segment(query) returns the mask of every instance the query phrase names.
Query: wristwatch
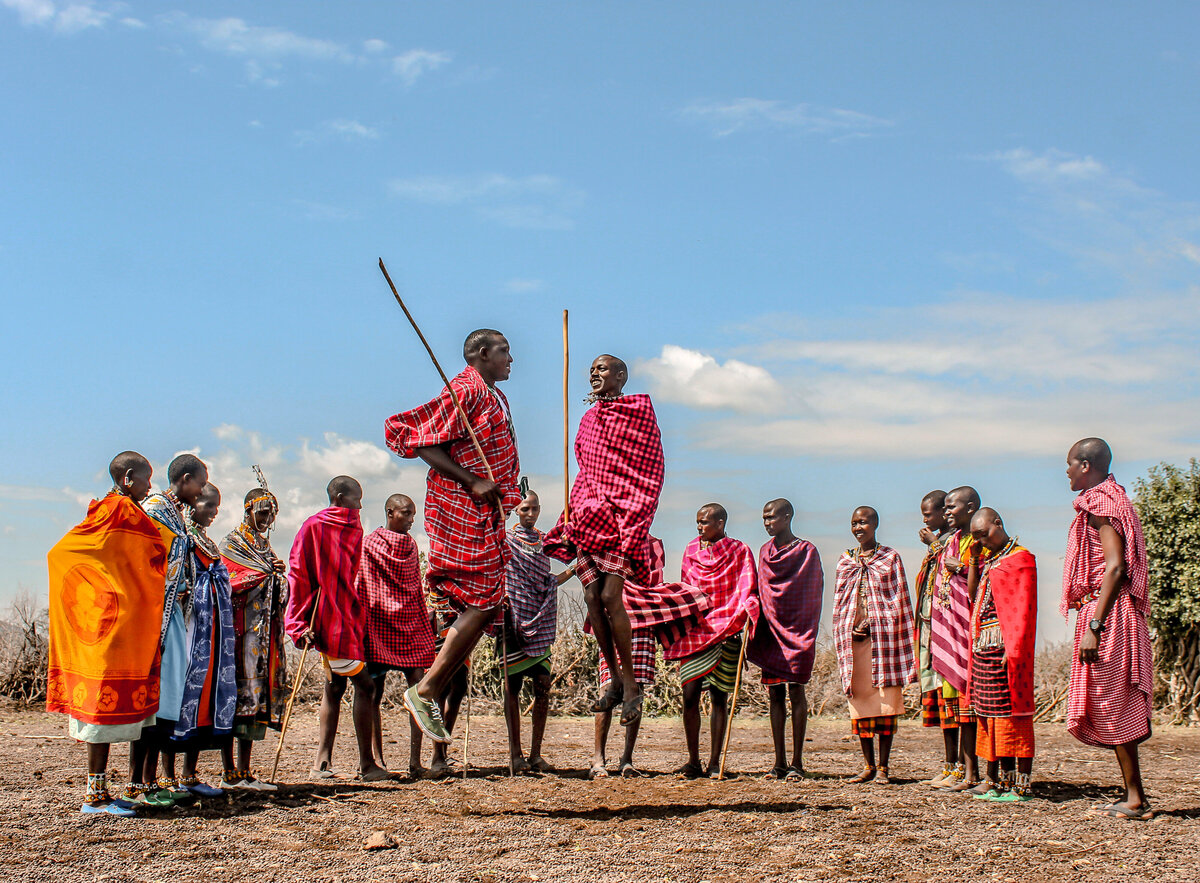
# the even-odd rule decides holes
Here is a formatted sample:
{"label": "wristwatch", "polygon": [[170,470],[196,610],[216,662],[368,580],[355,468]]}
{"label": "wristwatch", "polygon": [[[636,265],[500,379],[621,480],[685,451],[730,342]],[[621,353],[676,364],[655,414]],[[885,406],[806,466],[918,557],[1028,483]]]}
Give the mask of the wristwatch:
{"label": "wristwatch", "polygon": [[1099,620],[1094,618],[1089,621],[1088,626],[1090,630],[1099,636],[1104,631],[1104,624]]}

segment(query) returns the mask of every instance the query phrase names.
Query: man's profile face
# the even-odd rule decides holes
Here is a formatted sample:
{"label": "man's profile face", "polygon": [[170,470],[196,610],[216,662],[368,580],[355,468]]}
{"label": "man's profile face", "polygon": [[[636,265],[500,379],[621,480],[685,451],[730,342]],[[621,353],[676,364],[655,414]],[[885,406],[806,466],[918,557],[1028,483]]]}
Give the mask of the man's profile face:
{"label": "man's profile face", "polygon": [[939,532],[946,528],[947,524],[944,505],[937,505],[934,500],[927,500],[921,503],[921,512],[924,525],[931,530],[935,532]]}
{"label": "man's profile face", "polygon": [[218,515],[220,502],[220,495],[210,485],[199,497],[193,507],[193,519],[195,523],[205,529],[211,526]]}
{"label": "man's profile face", "polygon": [[151,488],[152,468],[147,466],[140,469],[131,469],[127,474],[129,483],[126,487],[126,493],[134,501],[140,503],[148,496]]}
{"label": "man's profile face", "polygon": [[511,355],[509,343],[505,337],[501,335],[490,340],[481,350],[480,368],[486,369],[482,373],[486,374],[496,381],[507,380],[510,376],[513,359]]}
{"label": "man's profile face", "polygon": [[400,533],[408,533],[414,523],[416,514],[415,505],[411,500],[405,499],[390,505],[386,511],[388,527],[392,531]]}
{"label": "man's profile face", "polygon": [[768,536],[773,538],[784,532],[788,527],[790,520],[786,507],[779,504],[769,503],[764,507],[763,514],[764,527]]}
{"label": "man's profile face", "polygon": [[1077,446],[1073,446],[1068,453],[1066,474],[1069,480],[1071,490],[1077,492],[1087,489],[1087,478],[1090,472],[1090,463],[1080,458]]}
{"label": "man's profile face", "polygon": [[702,541],[709,543],[715,542],[724,536],[725,522],[717,517],[713,509],[704,508],[698,511],[696,520],[698,533]]}

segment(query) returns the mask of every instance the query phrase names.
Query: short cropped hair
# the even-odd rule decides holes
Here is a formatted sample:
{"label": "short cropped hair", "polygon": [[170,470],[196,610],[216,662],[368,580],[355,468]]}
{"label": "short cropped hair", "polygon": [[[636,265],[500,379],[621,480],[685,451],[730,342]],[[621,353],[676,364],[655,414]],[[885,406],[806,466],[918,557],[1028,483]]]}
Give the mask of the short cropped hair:
{"label": "short cropped hair", "polygon": [[352,477],[344,475],[340,475],[333,478],[327,486],[327,492],[330,502],[340,495],[350,495],[357,493],[361,495],[362,491],[360,483]]}
{"label": "short cropped hair", "polygon": [[701,507],[701,511],[710,511],[716,519],[727,523],[728,519],[728,514],[726,509],[720,503],[707,503]]}
{"label": "short cropped hair", "polygon": [[463,351],[464,360],[469,360],[481,347],[490,346],[493,341],[504,336],[500,332],[493,329],[478,329],[470,333],[466,338],[464,342]]}
{"label": "short cropped hair", "polygon": [[132,451],[124,451],[115,456],[110,463],[109,474],[115,484],[119,484],[129,470],[137,471],[150,471],[152,467],[148,460],[142,454]]}
{"label": "short cropped hair", "polygon": [[177,455],[169,464],[167,473],[168,481],[173,484],[181,480],[187,475],[197,475],[202,472],[207,473],[207,467],[199,457],[189,453]]}

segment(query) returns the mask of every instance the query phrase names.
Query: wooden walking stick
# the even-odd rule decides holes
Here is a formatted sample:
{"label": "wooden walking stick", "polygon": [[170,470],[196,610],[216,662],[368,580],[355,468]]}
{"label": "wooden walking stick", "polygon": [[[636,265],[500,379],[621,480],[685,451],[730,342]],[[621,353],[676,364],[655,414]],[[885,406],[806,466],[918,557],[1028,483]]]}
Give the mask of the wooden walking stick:
{"label": "wooden walking stick", "polygon": [[741,636],[741,644],[733,694],[726,724],[718,776],[718,780],[723,780],[727,755],[732,729],[734,715],[736,711],[737,703],[745,657],[747,640],[749,628],[749,617],[743,628]]}
{"label": "wooden walking stick", "polygon": [[[304,680],[304,667],[307,654],[312,642],[306,642],[301,654],[300,661],[297,667],[296,679],[285,707],[270,781],[274,782],[277,772],[293,705],[300,686]],[[310,624],[315,618],[320,598],[321,589],[319,585],[315,593]]]}
{"label": "wooden walking stick", "polygon": [[[432,350],[430,345],[400,295],[390,276],[382,258],[379,258],[378,265],[394,296],[426,350],[446,389],[466,429],[490,481],[495,482],[495,476],[466,412],[458,396]],[[473,674],[472,667],[468,677],[466,720],[464,731],[464,739],[463,780],[467,778],[470,714]],[[506,517],[502,497],[497,506],[502,528]],[[503,682],[507,692],[507,677]]]}
{"label": "wooden walking stick", "polygon": [[[501,611],[501,632],[500,641],[501,675],[503,679],[502,697],[505,710],[506,744],[508,748],[508,769],[510,778],[514,777],[513,747],[511,732],[508,719],[508,714],[510,706],[511,692],[508,675],[507,656],[507,612],[502,606]],[[519,715],[520,710],[518,702],[515,713]]]}
{"label": "wooden walking stick", "polygon": [[563,458],[564,502],[563,517],[564,523],[569,522],[570,466],[570,438],[568,385],[569,377],[569,351],[568,310],[564,309],[562,317],[563,321],[563,369],[562,388],[563,410]]}

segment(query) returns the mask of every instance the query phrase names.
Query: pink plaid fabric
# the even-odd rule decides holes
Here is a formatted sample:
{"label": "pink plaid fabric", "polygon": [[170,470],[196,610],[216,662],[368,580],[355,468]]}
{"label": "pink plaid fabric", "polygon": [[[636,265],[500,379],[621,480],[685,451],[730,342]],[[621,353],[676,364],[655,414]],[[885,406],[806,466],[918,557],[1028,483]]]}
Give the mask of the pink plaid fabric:
{"label": "pink plaid fabric", "polygon": [[823,599],[824,577],[818,551],[812,543],[799,538],[781,550],[772,538],[759,551],[759,594],[761,609],[753,637],[747,646],[746,659],[763,670],[764,675],[780,683],[808,683],[812,670]]}
{"label": "pink plaid fabric", "polygon": [[[494,608],[503,601],[505,563],[509,554],[503,520],[493,506],[482,503],[456,482],[430,468],[424,509],[426,533],[431,545],[426,576],[430,589],[443,595],[459,607]],[[467,414],[502,493],[505,512],[510,512],[522,499],[518,489],[519,464],[515,438],[508,415],[508,403],[501,391],[488,387],[475,369],[469,366],[450,381]],[[465,469],[484,478],[488,474],[446,389],[437,398],[413,410],[394,415],[385,422],[386,445],[403,458],[415,458],[417,448],[448,444],[450,456]]]}
{"label": "pink plaid fabric", "polygon": [[[329,657],[363,661],[365,653],[366,614],[354,588],[360,564],[363,537],[359,510],[331,506],[306,520],[295,537],[289,558],[290,591],[285,616],[285,630],[293,642],[297,642],[311,623],[315,633],[315,647]],[[321,591],[320,599],[315,599],[318,586]],[[319,601],[314,612],[314,600]]]}
{"label": "pink plaid fabric", "polygon": [[[646,628],[666,649],[672,646],[691,628],[700,621],[711,605],[707,594],[700,589],[687,584],[662,582],[665,563],[665,550],[661,540],[650,535],[650,577],[648,586],[626,578],[623,590],[623,601],[635,633]],[[577,565],[577,574],[585,584],[591,581],[583,576],[584,568],[590,568],[598,579],[604,567],[612,564],[611,558],[608,562],[582,555]],[[584,630],[591,633],[590,622],[585,621]]]}
{"label": "pink plaid fabric", "polygon": [[[1074,504],[1078,513],[1070,529],[1064,567],[1063,613],[1070,608],[1077,609],[1068,704],[1068,731],[1082,743],[1099,747],[1109,747],[1144,740],[1150,733],[1151,698],[1154,684],[1152,647],[1146,617],[1149,610],[1147,555],[1140,520],[1124,489],[1110,475],[1103,483],[1078,495]],[[1107,518],[1124,540],[1128,576],[1109,612],[1099,642],[1097,662],[1084,665],[1078,659],[1078,647],[1095,612],[1096,600],[1106,568],[1098,530],[1087,523],[1089,513]]]}
{"label": "pink plaid fabric", "polygon": [[872,556],[864,560],[859,557],[857,549],[846,550],[837,563],[833,621],[834,638],[843,688],[849,696],[853,666],[852,632],[860,582],[864,583],[873,650],[872,682],[876,687],[904,686],[914,679],[913,616],[904,569],[900,556],[894,549],[879,544]]}
{"label": "pink plaid fabric", "polygon": [[707,593],[711,605],[705,617],[665,652],[666,658],[674,660],[685,659],[737,635],[748,620],[752,636],[760,611],[757,562],[753,551],[743,542],[727,536],[707,548],[702,548],[699,536],[690,542],[683,556],[681,577],[684,582]]}
{"label": "pink plaid fabric", "polygon": [[[634,629],[631,637],[632,659],[635,681],[642,686],[655,683],[656,667],[656,641],[654,633],[651,629]],[[599,659],[599,669],[598,678],[602,692],[612,680],[606,661],[602,654]]]}
{"label": "pink plaid fabric", "polygon": [[546,554],[566,562],[585,553],[591,556],[614,556],[628,563],[630,575],[642,585],[650,582],[649,528],[655,516],[664,481],[664,461],[658,421],[649,396],[640,394],[597,403],[582,417],[575,442],[578,471],[570,492],[570,522],[564,523],[562,516],[545,538]]}
{"label": "pink plaid fabric", "polygon": [[419,568],[419,552],[411,536],[380,527],[364,537],[362,561],[356,586],[359,599],[367,611],[366,661],[403,668],[428,668],[434,660],[434,637],[425,603]]}

